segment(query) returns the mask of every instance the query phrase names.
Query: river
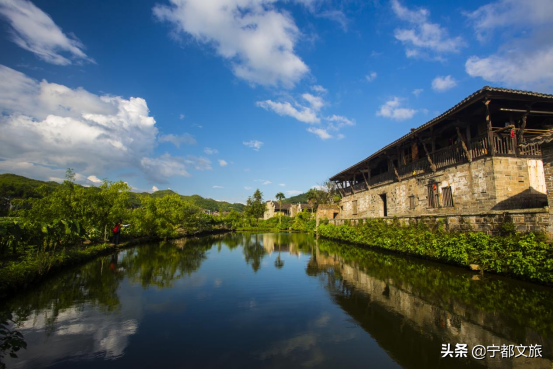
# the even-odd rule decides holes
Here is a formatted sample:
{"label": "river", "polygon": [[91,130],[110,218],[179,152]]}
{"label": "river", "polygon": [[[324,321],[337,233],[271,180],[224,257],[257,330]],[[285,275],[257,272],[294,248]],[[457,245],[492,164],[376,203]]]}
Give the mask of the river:
{"label": "river", "polygon": [[[320,239],[304,234],[254,234],[242,233],[181,240],[136,246],[67,270],[1,303],[1,310],[13,313],[17,324],[10,327],[23,334],[27,347],[18,352],[18,358],[3,358],[8,368],[76,367],[85,368],[109,367],[118,368],[166,367],[215,368],[480,368],[553,368],[553,288],[545,287],[490,275],[481,276],[463,269]],[[530,356],[530,344],[542,349],[538,357],[503,357],[500,350],[492,357],[494,347],[507,347],[506,356],[516,356],[524,345],[528,347],[523,353]],[[471,349],[480,344],[489,350],[483,358],[475,359]],[[459,347],[455,344],[467,344],[467,358]],[[449,344],[454,354],[443,358]],[[508,354],[510,344],[514,347],[513,354]]]}

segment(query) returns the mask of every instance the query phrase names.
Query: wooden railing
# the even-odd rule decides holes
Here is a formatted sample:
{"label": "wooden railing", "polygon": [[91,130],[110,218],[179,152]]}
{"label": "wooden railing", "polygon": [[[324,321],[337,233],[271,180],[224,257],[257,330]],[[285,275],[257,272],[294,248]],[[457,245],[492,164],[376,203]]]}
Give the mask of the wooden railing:
{"label": "wooden railing", "polygon": [[368,189],[366,184],[365,182],[361,182],[352,186],[354,191],[356,192],[360,192]]}
{"label": "wooden railing", "polygon": [[488,155],[489,153],[489,139],[487,135],[483,136],[480,136],[473,139],[471,143],[471,147],[470,151],[472,159]]}
{"label": "wooden railing", "polygon": [[392,181],[396,180],[395,179],[395,173],[388,171],[388,172],[376,175],[371,177],[368,183],[372,186],[385,182]]}
{"label": "wooden railing", "polygon": [[456,145],[442,149],[438,150],[431,154],[433,164],[435,165],[437,169],[448,166],[465,162],[467,161],[466,153],[464,151],[461,146],[456,144]]}
{"label": "wooden railing", "polygon": [[542,155],[541,147],[539,144],[533,143],[534,144],[529,144],[528,146],[519,149],[519,154],[520,156],[533,157],[541,157]]}
{"label": "wooden railing", "polygon": [[424,157],[399,168],[398,173],[401,179],[420,174],[427,173],[430,169],[430,165],[427,158]]}
{"label": "wooden railing", "polygon": [[[508,134],[494,134],[492,141],[494,145],[495,155],[503,156],[533,157],[538,158],[542,156],[541,147],[537,144],[530,144],[523,148],[517,148],[516,139]],[[430,154],[431,159],[437,170],[449,166],[468,162],[467,154],[461,145],[457,143],[452,146],[438,150]],[[425,156],[404,166],[398,167],[398,174],[400,180],[421,174],[430,172],[430,164]],[[482,135],[472,139],[468,150],[473,160],[477,158],[491,155],[488,135]],[[368,182],[371,187],[382,184],[386,182],[396,181],[398,179],[393,170],[388,172],[372,176]],[[345,196],[353,194],[353,190],[357,193],[368,189],[366,183],[360,182],[351,187],[344,188]]]}

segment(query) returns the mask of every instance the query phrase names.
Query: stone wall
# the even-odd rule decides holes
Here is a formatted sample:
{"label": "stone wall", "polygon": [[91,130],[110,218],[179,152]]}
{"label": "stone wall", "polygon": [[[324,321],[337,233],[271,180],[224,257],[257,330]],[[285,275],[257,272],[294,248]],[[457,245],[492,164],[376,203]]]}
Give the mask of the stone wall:
{"label": "stone wall", "polygon": [[[550,219],[549,212],[545,209],[525,209],[527,210],[509,211],[493,211],[485,213],[454,215],[456,214],[443,215],[407,216],[395,218],[403,225],[416,224],[421,222],[432,228],[442,223],[447,231],[475,231],[484,232],[491,235],[496,235],[500,234],[502,225],[509,222],[513,223],[517,232],[537,232],[541,231],[546,232],[549,225]],[[357,218],[355,219],[329,219],[329,224],[339,225],[349,223],[355,225],[361,221]],[[385,221],[391,223],[395,220],[388,216]]]}
{"label": "stone wall", "polygon": [[[435,173],[431,173],[376,187],[342,198],[340,218],[349,219],[358,219],[384,216],[384,200],[386,203],[386,215],[401,217],[432,215],[448,215],[475,214],[497,210],[521,209],[542,207],[547,204],[542,160],[504,157],[485,157],[474,161],[446,168]],[[429,200],[429,186],[435,185],[439,197],[440,207],[431,207]],[[453,207],[444,207],[444,188],[451,188]]]}

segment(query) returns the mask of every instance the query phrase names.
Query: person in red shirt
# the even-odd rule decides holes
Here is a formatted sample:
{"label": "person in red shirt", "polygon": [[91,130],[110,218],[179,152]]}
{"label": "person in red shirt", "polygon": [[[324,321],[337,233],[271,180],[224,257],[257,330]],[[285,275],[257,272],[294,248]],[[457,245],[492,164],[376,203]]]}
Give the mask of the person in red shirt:
{"label": "person in red shirt", "polygon": [[119,220],[113,229],[113,243],[116,245],[120,244],[119,243],[119,238],[122,224],[122,220]]}

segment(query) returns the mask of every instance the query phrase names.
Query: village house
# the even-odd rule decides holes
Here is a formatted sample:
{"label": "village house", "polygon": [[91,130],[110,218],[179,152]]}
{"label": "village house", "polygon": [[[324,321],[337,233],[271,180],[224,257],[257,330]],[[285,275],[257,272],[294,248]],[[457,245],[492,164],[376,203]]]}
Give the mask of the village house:
{"label": "village house", "polygon": [[266,204],[266,209],[264,213],[264,221],[278,215],[279,213],[284,216],[294,217],[298,213],[304,210],[312,210],[312,205],[304,203],[304,204],[300,203],[296,204],[287,203],[283,203],[279,204],[279,202],[270,200]]}
{"label": "village house", "polygon": [[330,178],[337,186],[342,196],[338,215],[334,215],[334,223],[340,224],[340,220],[382,217],[396,217],[405,222],[421,219],[443,219],[451,229],[469,229],[495,232],[506,218],[514,222],[519,231],[544,230],[549,223],[547,194],[540,142],[535,138],[549,132],[553,127],[553,95],[500,88],[483,87],[447,111],[372,154],[368,157]]}

